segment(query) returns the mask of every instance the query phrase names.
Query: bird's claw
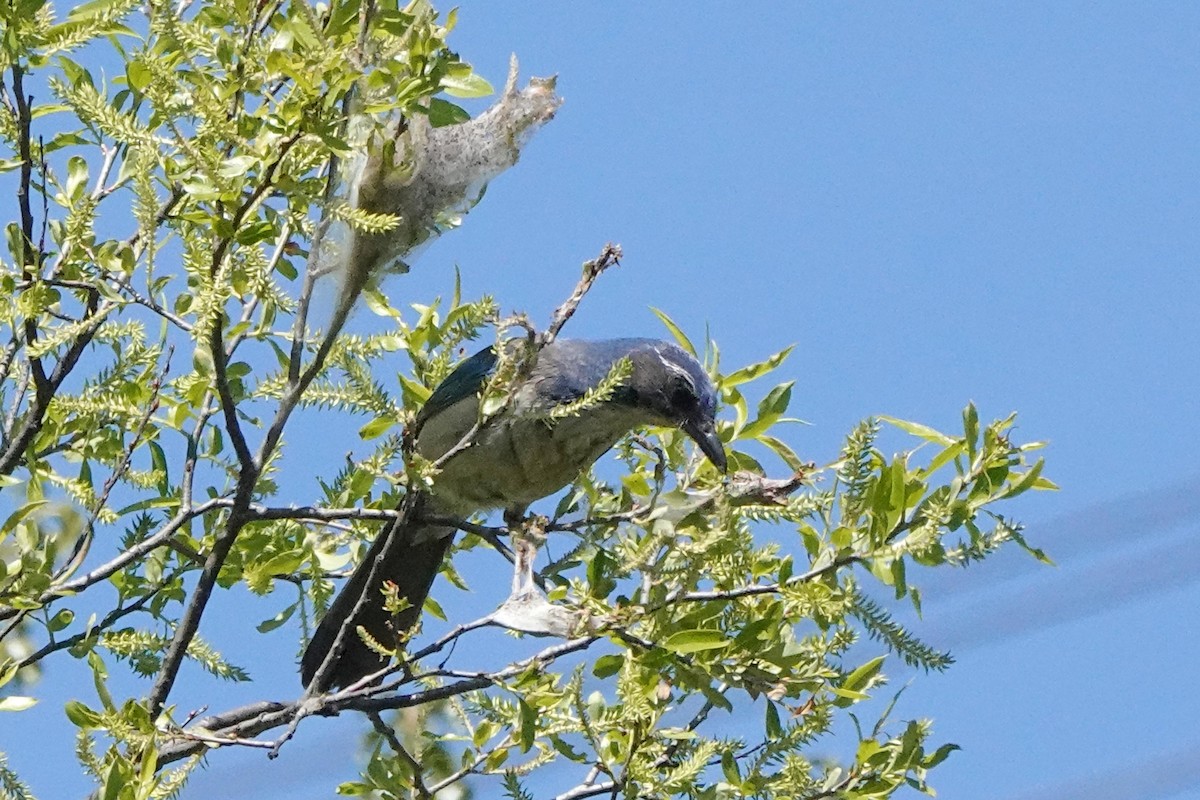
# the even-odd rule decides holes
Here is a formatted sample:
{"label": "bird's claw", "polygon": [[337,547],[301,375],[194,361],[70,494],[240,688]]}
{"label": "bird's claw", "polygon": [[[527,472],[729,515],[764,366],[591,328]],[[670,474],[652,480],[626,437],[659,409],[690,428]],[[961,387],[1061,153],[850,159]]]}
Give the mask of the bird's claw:
{"label": "bird's claw", "polygon": [[554,636],[568,639],[578,628],[582,615],[578,612],[572,611],[550,603],[535,585],[515,592],[492,614],[492,622],[503,627],[536,636]]}

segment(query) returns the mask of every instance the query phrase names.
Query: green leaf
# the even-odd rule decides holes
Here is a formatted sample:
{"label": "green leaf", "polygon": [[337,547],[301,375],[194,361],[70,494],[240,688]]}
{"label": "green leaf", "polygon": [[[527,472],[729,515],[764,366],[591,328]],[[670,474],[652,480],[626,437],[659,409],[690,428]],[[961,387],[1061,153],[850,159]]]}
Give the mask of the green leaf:
{"label": "green leaf", "polygon": [[757,418],[738,433],[738,438],[755,439],[764,434],[772,427],[781,421],[796,421],[794,420],[785,420],[782,416],[790,403],[794,381],[789,381],[774,388],[759,404]]}
{"label": "green leaf", "polygon": [[70,625],[74,618],[74,612],[70,609],[63,608],[50,619],[48,625],[48,629],[52,632],[58,632]]}
{"label": "green leaf", "polygon": [[678,344],[693,357],[698,357],[696,349],[691,341],[677,324],[664,312],[651,306],[651,310],[668,329]]}
{"label": "green leaf", "polygon": [[262,563],[255,565],[256,570],[268,575],[289,575],[296,571],[306,559],[306,554],[300,550],[293,550],[276,555]]}
{"label": "green leaf", "polygon": [[625,658],[622,654],[607,654],[597,658],[592,670],[594,676],[601,679],[609,677],[617,673],[623,666]]}
{"label": "green leaf", "polygon": [[488,81],[473,71],[469,71],[464,75],[446,74],[441,81],[441,88],[449,95],[460,98],[472,98],[485,97],[494,93],[494,89]]}
{"label": "green leaf", "polygon": [[709,629],[692,629],[678,632],[672,635],[663,643],[663,647],[677,653],[689,653],[727,647],[732,643],[722,631]]}
{"label": "green leaf", "polygon": [[841,688],[854,692],[861,690],[877,675],[886,659],[886,654],[870,660],[851,672],[841,684]]}
{"label": "green leaf", "polygon": [[372,312],[379,316],[388,317],[399,321],[401,317],[399,311],[392,307],[386,296],[376,288],[369,288],[364,290],[362,296],[368,307]]}
{"label": "green leaf", "polygon": [[957,440],[921,423],[903,420],[885,415],[879,415],[879,419],[908,433],[928,441],[942,445],[946,447],[956,444]]}
{"label": "green leaf", "polygon": [[1016,543],[1024,550],[1040,562],[1049,566],[1056,566],[1054,561],[1041,549],[1029,545],[1026,539],[1017,530],[1010,530],[1009,534]]}
{"label": "green leaf", "polygon": [[221,177],[230,178],[238,178],[246,175],[259,164],[259,160],[253,156],[245,155],[237,155],[224,160],[216,173]]}
{"label": "green leaf", "polygon": [[261,633],[266,633],[276,629],[285,623],[291,618],[298,607],[298,604],[292,604],[287,607],[274,616],[258,624],[255,628]]}
{"label": "green leaf", "polygon": [[737,762],[731,751],[726,751],[722,753],[721,762],[722,772],[727,781],[735,787],[740,785],[742,781],[742,777],[739,771]]}
{"label": "green leaf", "polygon": [[8,535],[28,516],[42,506],[46,505],[47,500],[34,500],[22,506],[11,514],[0,528],[0,540]]}
{"label": "green leaf", "polygon": [[965,444],[960,440],[944,448],[938,455],[933,458],[925,469],[921,470],[919,474],[925,477],[931,475],[944,465],[964,454],[965,450]]}
{"label": "green leaf", "polygon": [[11,695],[0,700],[0,711],[16,712],[25,710],[33,706],[38,702],[36,698],[28,696]]}
{"label": "green leaf", "polygon": [[767,739],[772,740],[777,739],[783,732],[779,711],[775,703],[767,699],[766,706],[765,730]]}
{"label": "green leaf", "polygon": [[99,727],[101,723],[101,716],[78,700],[70,700],[63,707],[67,717],[76,727],[86,730]]}
{"label": "green leaf", "polygon": [[388,430],[396,424],[397,420],[393,415],[383,415],[376,418],[364,425],[359,430],[359,436],[364,440],[368,440],[376,438]]}
{"label": "green leaf", "polygon": [[134,60],[127,63],[126,68],[127,75],[130,86],[139,91],[143,90],[150,85],[153,79],[153,73],[145,64],[138,60]]}
{"label": "green leaf", "polygon": [[151,441],[148,444],[151,454],[152,467],[155,471],[160,472],[162,476],[158,482],[156,487],[160,494],[164,496],[170,494],[171,488],[169,478],[169,469],[167,459],[163,449],[157,442]]}
{"label": "green leaf", "polygon": [[154,508],[171,508],[176,507],[181,503],[178,497],[158,497],[156,498],[151,498],[123,507],[116,512],[117,516],[123,516],[127,514]]}
{"label": "green leaf", "polygon": [[439,98],[431,98],[428,113],[431,124],[435,127],[443,127],[462,123],[470,120],[470,114],[460,107],[454,104]]}
{"label": "green leaf", "polygon": [[354,781],[356,782],[345,782],[339,785],[336,790],[337,794],[343,796],[367,796],[373,793],[374,789],[370,784]]}
{"label": "green leaf", "polygon": [[962,750],[958,745],[950,743],[940,746],[933,754],[926,757],[922,765],[927,769],[931,769],[944,761],[952,752]]}
{"label": "green leaf", "polygon": [[786,444],[777,438],[766,434],[758,436],[758,441],[769,448],[785,462],[789,468],[796,472],[801,472],[805,470],[807,466],[793,450]]}
{"label": "green leaf", "polygon": [[969,403],[963,412],[964,436],[968,457],[973,461],[975,457],[976,450],[978,445],[979,431],[979,426],[978,413],[974,403]]}
{"label": "green leaf", "polygon": [[767,358],[763,361],[740,369],[722,378],[720,383],[724,387],[735,386],[755,380],[772,371],[782,364],[796,345],[791,345]]}
{"label": "green leaf", "polygon": [[101,795],[102,800],[121,800],[122,791],[131,781],[129,766],[127,762],[118,757],[110,764]]}
{"label": "green leaf", "polygon": [[80,199],[88,181],[88,168],[87,161],[81,156],[75,155],[68,158],[68,175],[66,187],[66,194],[69,200],[73,203]]}
{"label": "green leaf", "polygon": [[1044,459],[1039,459],[1027,472],[1022,475],[999,495],[997,499],[1004,499],[1014,497],[1036,486],[1044,465]]}
{"label": "green leaf", "polygon": [[519,703],[520,716],[519,721],[519,744],[522,752],[527,752],[532,748],[537,732],[538,714],[535,708],[522,699]]}

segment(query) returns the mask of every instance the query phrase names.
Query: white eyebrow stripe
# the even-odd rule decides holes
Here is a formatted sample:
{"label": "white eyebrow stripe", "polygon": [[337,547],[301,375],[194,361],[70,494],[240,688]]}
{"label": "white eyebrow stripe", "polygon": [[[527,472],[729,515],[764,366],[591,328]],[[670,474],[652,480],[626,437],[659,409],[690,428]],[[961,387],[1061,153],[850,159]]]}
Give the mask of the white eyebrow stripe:
{"label": "white eyebrow stripe", "polygon": [[655,348],[654,352],[665,368],[670,372],[683,377],[689,386],[695,387],[695,383],[691,375],[687,370],[665,357],[659,349]]}

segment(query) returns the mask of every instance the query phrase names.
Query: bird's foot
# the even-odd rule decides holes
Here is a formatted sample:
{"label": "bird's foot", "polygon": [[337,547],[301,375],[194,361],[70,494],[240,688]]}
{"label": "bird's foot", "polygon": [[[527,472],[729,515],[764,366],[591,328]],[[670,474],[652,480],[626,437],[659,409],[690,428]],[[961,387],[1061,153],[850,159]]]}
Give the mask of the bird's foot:
{"label": "bird's foot", "polygon": [[509,629],[537,636],[553,636],[568,638],[579,629],[582,614],[551,604],[535,585],[515,592],[492,614],[493,623]]}

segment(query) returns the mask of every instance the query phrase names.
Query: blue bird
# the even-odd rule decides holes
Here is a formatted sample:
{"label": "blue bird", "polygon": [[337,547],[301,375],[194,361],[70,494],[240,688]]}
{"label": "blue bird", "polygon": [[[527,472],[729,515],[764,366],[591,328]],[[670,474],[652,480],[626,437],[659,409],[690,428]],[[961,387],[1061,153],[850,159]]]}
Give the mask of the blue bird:
{"label": "blue bird", "polygon": [[[431,490],[417,501],[420,516],[465,518],[481,510],[496,509],[519,515],[530,504],[567,486],[631,429],[647,425],[674,426],[684,431],[719,470],[726,470],[725,450],[715,431],[716,392],[709,378],[696,359],[674,344],[659,340],[633,338],[598,341],[558,340],[541,349],[529,377],[520,385],[503,415],[479,432],[472,445],[450,457],[435,477]],[[305,687],[311,683],[344,623],[365,592],[367,597],[345,636],[343,651],[319,689],[349,685],[385,667],[387,659],[366,646],[354,630],[361,625],[376,641],[392,644],[415,623],[456,532],[454,528],[419,522],[395,531],[385,552],[390,530],[382,531],[319,625],[302,658],[301,674]],[[433,392],[416,418],[417,450],[425,459],[436,460],[454,448],[478,421],[480,393],[496,369],[498,358],[490,346],[464,361]],[[549,419],[551,410],[577,400],[596,387],[621,359],[628,359],[632,370],[609,398],[560,419]],[[382,582],[392,581],[410,605],[393,616],[383,607]],[[375,585],[367,586],[373,562],[379,560]]]}

